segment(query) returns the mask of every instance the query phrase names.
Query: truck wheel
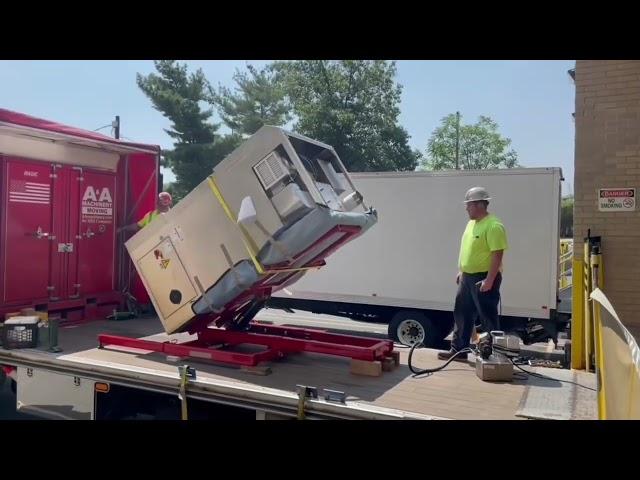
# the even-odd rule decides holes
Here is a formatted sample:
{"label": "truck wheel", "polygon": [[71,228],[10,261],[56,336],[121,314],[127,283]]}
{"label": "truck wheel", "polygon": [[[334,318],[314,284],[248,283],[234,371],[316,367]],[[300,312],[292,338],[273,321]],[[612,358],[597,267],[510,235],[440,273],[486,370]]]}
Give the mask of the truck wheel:
{"label": "truck wheel", "polygon": [[426,347],[433,347],[438,346],[442,339],[440,329],[436,328],[433,321],[420,312],[416,311],[400,311],[394,315],[389,325],[388,332],[388,336],[392,339],[408,346],[412,346],[416,343],[422,343]]}

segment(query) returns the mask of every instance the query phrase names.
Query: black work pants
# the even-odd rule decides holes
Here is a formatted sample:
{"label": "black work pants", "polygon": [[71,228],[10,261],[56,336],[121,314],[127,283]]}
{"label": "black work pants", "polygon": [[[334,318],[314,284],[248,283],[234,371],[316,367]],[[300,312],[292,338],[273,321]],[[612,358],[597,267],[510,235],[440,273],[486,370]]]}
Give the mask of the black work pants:
{"label": "black work pants", "polygon": [[502,277],[499,272],[490,291],[480,292],[480,282],[486,278],[488,272],[470,274],[464,273],[461,276],[455,301],[454,314],[455,325],[451,344],[452,350],[458,351],[469,347],[471,336],[476,319],[480,319],[483,331],[488,332],[499,328],[498,309]]}

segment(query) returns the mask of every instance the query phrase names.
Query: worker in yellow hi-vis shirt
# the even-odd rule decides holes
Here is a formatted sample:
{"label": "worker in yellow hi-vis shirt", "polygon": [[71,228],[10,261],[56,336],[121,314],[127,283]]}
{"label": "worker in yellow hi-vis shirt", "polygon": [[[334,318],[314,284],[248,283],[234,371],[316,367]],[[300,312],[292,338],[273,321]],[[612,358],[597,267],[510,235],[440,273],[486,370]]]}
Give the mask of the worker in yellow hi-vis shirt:
{"label": "worker in yellow hi-vis shirt", "polygon": [[469,346],[470,341],[476,318],[480,319],[484,331],[489,332],[498,328],[498,306],[500,299],[500,288],[502,280],[502,262],[504,251],[508,249],[506,230],[500,219],[487,211],[491,197],[484,187],[473,187],[466,192],[464,203],[470,219],[462,236],[459,257],[459,272],[456,279],[458,286],[453,314],[455,323],[451,348],[448,352],[440,352],[437,358],[445,360],[455,356],[455,360],[467,361],[467,353],[457,353]]}
{"label": "worker in yellow hi-vis shirt", "polygon": [[172,206],[172,196],[167,192],[161,192],[158,196],[156,207],[155,209],[148,212],[136,223],[124,226],[117,231],[130,230],[138,231],[148,225],[161,214],[169,211]]}

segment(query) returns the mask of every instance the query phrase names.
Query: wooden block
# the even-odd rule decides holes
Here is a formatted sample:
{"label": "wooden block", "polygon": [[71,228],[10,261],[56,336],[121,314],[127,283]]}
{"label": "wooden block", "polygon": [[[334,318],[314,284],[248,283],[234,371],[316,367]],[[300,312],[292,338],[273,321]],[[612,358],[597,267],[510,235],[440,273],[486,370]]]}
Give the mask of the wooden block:
{"label": "wooden block", "polygon": [[272,372],[270,367],[268,366],[263,366],[257,365],[259,366],[243,366],[242,365],[241,370],[247,373],[257,375],[263,376],[270,375]]}
{"label": "wooden block", "polygon": [[381,376],[382,372],[382,363],[379,361],[367,361],[352,359],[351,364],[350,372],[355,375],[373,376],[376,377]]}
{"label": "wooden block", "polygon": [[396,364],[396,366],[399,366],[400,364],[400,353],[401,352],[393,350],[390,355],[394,360]]}
{"label": "wooden block", "polygon": [[392,357],[387,357],[382,360],[382,370],[386,372],[388,372],[394,370],[397,366],[395,359]]}

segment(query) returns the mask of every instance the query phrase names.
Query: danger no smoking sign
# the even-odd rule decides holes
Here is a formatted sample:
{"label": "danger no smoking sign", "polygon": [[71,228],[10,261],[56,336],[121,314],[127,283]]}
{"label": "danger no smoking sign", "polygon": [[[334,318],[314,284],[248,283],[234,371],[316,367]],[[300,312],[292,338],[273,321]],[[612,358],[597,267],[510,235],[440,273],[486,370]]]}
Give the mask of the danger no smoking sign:
{"label": "danger no smoking sign", "polygon": [[636,188],[604,188],[598,190],[599,211],[635,211],[636,205]]}

